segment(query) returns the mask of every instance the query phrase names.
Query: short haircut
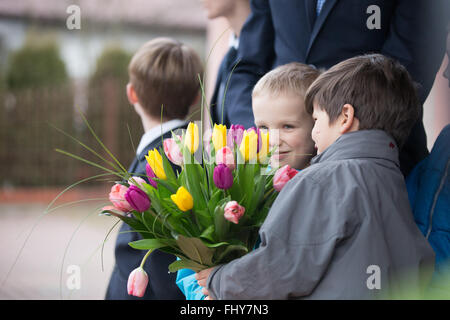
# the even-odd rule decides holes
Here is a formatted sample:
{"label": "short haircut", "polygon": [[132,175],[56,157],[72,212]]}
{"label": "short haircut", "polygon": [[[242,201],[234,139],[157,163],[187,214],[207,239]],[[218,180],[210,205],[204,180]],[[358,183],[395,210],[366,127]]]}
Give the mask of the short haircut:
{"label": "short haircut", "polygon": [[161,108],[163,105],[163,120],[169,120],[178,118],[183,120],[187,115],[199,92],[203,71],[201,60],[195,51],[182,43],[173,39],[167,38],[156,38],[146,43],[136,52],[132,58],[128,68],[129,77],[141,105],[150,116],[157,117],[161,117]]}
{"label": "short haircut", "polygon": [[303,64],[301,63],[293,62],[278,67],[267,73],[257,82],[252,91],[252,97],[264,94],[268,94],[277,95],[281,93],[289,93],[298,94],[303,99],[309,86],[317,79],[321,72],[313,66]]}
{"label": "short haircut", "polygon": [[328,114],[331,125],[339,116],[345,103],[354,106],[355,116],[359,121],[359,130],[374,129],[383,130],[392,136],[400,148],[404,144],[413,126],[419,118],[421,108],[417,93],[417,87],[404,66],[392,59],[379,54],[369,54],[348,59],[334,66],[318,77],[308,90],[305,99],[305,106],[308,113],[313,113],[314,103]]}

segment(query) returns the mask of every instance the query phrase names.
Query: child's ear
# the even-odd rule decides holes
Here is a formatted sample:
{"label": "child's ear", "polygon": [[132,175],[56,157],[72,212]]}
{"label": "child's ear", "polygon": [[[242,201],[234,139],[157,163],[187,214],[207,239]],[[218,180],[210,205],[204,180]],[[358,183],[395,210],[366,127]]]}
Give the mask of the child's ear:
{"label": "child's ear", "polygon": [[132,105],[133,105],[139,102],[137,96],[137,95],[132,84],[130,83],[128,83],[126,87],[126,91],[129,103]]}
{"label": "child's ear", "polygon": [[341,120],[340,133],[343,134],[348,132],[357,131],[359,128],[359,121],[355,116],[354,107],[350,104],[345,104],[342,109],[341,116]]}

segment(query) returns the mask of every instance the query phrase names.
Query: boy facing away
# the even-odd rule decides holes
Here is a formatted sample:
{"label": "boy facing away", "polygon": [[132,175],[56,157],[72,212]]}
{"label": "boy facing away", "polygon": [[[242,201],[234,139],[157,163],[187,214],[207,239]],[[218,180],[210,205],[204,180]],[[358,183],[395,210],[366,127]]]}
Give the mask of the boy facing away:
{"label": "boy facing away", "polygon": [[403,177],[399,168],[398,151],[419,115],[419,104],[414,85],[405,68],[398,63],[381,55],[375,54],[352,58],[338,64],[320,76],[307,91],[305,102],[306,110],[313,115],[315,122],[312,132],[318,155],[312,159],[311,165],[287,183],[274,203],[260,231],[261,244],[259,248],[239,259],[213,269],[204,270],[196,275],[200,285],[205,286],[204,292],[214,299],[371,299],[389,293],[400,285],[400,278],[405,276],[409,287],[422,289],[429,279],[434,262],[434,253],[414,222]]}
{"label": "boy facing away", "polygon": [[[187,124],[184,120],[188,114],[190,107],[194,105],[199,101],[200,93],[200,84],[198,80],[198,75],[203,73],[202,63],[196,52],[187,46],[173,39],[167,38],[155,38],[142,46],[134,55],[128,67],[130,81],[126,88],[128,100],[140,117],[145,132],[141,139],[136,151],[136,157],[128,170],[133,176],[146,176],[146,156],[149,150],[158,149],[162,146],[161,140],[172,137],[171,131],[186,128]],[[130,227],[126,224],[122,224],[115,247],[115,257],[116,263],[110,280],[105,299],[140,299],[129,295],[127,291],[127,283],[129,275],[135,268],[139,266],[146,252],[131,248],[127,243],[141,239],[139,234],[131,231]],[[142,299],[184,299],[184,296],[175,284],[175,274],[167,272],[169,264],[175,261],[176,257],[158,250],[154,250],[143,267],[150,279],[149,283]]]}

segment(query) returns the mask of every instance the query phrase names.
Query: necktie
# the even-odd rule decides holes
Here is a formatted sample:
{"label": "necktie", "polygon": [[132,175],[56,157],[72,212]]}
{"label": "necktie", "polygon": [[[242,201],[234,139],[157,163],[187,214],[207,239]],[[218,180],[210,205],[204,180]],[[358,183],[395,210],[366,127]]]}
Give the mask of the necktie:
{"label": "necktie", "polygon": [[319,16],[320,13],[326,0],[317,0],[317,4],[316,9],[317,16]]}

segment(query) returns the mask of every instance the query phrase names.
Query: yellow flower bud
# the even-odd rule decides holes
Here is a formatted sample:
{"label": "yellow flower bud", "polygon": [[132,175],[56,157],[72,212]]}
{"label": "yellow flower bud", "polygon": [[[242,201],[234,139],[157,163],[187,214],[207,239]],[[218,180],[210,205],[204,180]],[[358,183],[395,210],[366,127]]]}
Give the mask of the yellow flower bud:
{"label": "yellow flower bud", "polygon": [[149,150],[148,155],[144,156],[155,174],[159,179],[166,180],[167,178],[164,170],[163,165],[162,157],[156,148],[152,150]]}
{"label": "yellow flower bud", "polygon": [[257,154],[257,152],[258,136],[256,132],[252,130],[249,131],[245,130],[244,133],[242,141],[239,149],[245,161],[250,161],[256,158]]}
{"label": "yellow flower bud", "polygon": [[219,125],[215,124],[214,127],[212,135],[212,141],[216,152],[221,149],[227,145],[227,129],[225,125]]}
{"label": "yellow flower bud", "polygon": [[197,151],[199,144],[199,136],[198,127],[195,123],[191,122],[190,122],[187,128],[187,129],[185,137],[185,146],[187,147],[191,154],[193,154]]}
{"label": "yellow flower bud", "polygon": [[193,208],[193,199],[191,195],[187,190],[187,189],[182,186],[180,187],[179,187],[176,193],[177,194],[172,194],[171,197],[172,200],[177,206],[181,211],[187,211]]}
{"label": "yellow flower bud", "polygon": [[264,163],[267,159],[267,157],[269,150],[269,132],[266,133],[262,132],[261,133],[261,140],[262,142],[261,147],[258,154],[257,153],[258,160],[260,163]]}

